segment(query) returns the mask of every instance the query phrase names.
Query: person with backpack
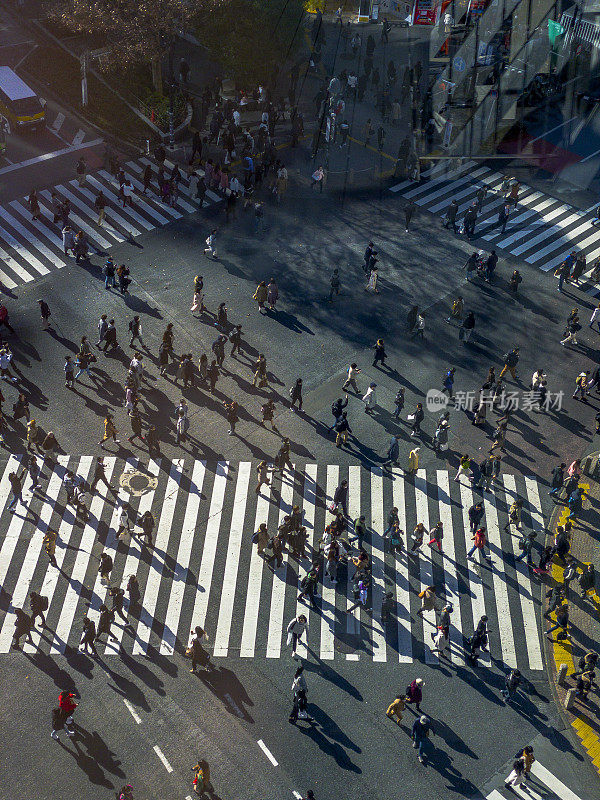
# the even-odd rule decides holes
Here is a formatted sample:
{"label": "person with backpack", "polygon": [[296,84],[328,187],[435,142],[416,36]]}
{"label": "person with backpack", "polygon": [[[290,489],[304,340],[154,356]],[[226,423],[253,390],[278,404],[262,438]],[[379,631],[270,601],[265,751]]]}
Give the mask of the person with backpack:
{"label": "person with backpack", "polygon": [[298,719],[302,719],[311,722],[312,720],[307,713],[307,686],[305,678],[303,674],[304,668],[301,664],[296,671],[292,685],[293,697],[293,707],[289,717],[289,722],[295,724]]}
{"label": "person with backpack", "polygon": [[509,370],[514,381],[518,381],[518,377],[516,373],[516,370],[519,359],[519,349],[517,346],[503,355],[503,367],[498,377],[499,382]]}
{"label": "person with backpack", "polygon": [[318,584],[319,568],[318,564],[313,564],[307,573],[302,579],[300,583],[301,592],[298,594],[297,602],[301,602],[306,597],[308,597],[310,605],[314,608],[316,608],[314,597],[318,596],[316,591]]}
{"label": "person with backpack", "polygon": [[522,536],[519,540],[518,547],[521,553],[515,557],[515,563],[516,563],[525,559],[529,569],[533,569],[532,551],[534,542],[536,537],[536,532],[530,532],[530,533]]}
{"label": "person with backpack", "polygon": [[31,590],[29,603],[31,611],[31,618],[32,626],[35,627],[35,623],[38,616],[41,618],[42,627],[46,628],[46,621],[44,612],[48,611],[49,604],[49,600],[47,596],[43,596]]}
{"label": "person with backpack", "polygon": [[482,650],[487,652],[488,638],[488,633],[487,624],[488,618],[486,615],[482,615],[472,636],[466,640],[470,649],[468,659],[473,666],[477,666],[477,662]]}
{"label": "person with backpack", "polygon": [[345,397],[345,401],[339,398],[333,402],[331,408],[331,412],[334,417],[334,422],[328,429],[329,432],[333,431],[337,423],[341,417],[344,409],[348,404],[348,395],[346,392]]}
{"label": "person with backpack", "polygon": [[334,429],[336,433],[336,439],[335,441],[336,447],[340,448],[347,443],[348,434],[352,434],[352,430],[348,421],[346,412],[342,412],[341,417],[335,422]]}
{"label": "person with backpack", "polygon": [[97,656],[98,654],[95,646],[96,628],[94,621],[84,616],[83,623],[83,629],[79,647],[79,651],[87,653],[88,651],[88,647],[91,647],[92,654]]}
{"label": "person with backpack", "polygon": [[115,288],[115,283],[116,267],[112,259],[108,258],[105,263],[102,270],[105,280],[105,289]]}
{"label": "person with backpack", "polygon": [[100,557],[100,561],[98,569],[98,573],[100,574],[101,582],[105,585],[109,584],[110,577],[110,573],[113,567],[113,560],[111,556],[107,553],[103,552]]}

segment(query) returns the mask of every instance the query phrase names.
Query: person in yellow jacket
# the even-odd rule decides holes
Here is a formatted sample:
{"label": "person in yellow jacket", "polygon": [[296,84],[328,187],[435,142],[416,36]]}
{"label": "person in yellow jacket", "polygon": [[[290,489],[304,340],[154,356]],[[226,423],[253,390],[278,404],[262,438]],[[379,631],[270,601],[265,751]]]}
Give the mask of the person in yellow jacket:
{"label": "person in yellow jacket", "polygon": [[35,419],[31,418],[27,424],[26,428],[26,432],[27,450],[31,453],[33,450],[33,445],[37,446],[38,430],[37,425]]}
{"label": "person in yellow jacket", "polygon": [[410,474],[416,473],[418,469],[419,463],[419,453],[420,447],[416,447],[409,452],[408,466],[407,473]]}
{"label": "person in yellow jacket", "polygon": [[116,438],[117,436],[117,430],[114,424],[112,415],[109,413],[107,413],[104,422],[104,435],[103,439],[99,443],[100,447],[104,450],[104,442],[112,437],[115,443],[119,443],[120,440]]}
{"label": "person in yellow jacket", "polygon": [[43,542],[44,547],[45,551],[48,556],[49,560],[52,565],[57,566],[55,555],[56,545],[57,533],[51,530],[52,529],[48,529],[44,537]]}
{"label": "person in yellow jacket", "polygon": [[405,708],[405,695],[399,694],[393,702],[389,706],[386,712],[386,716],[394,721],[400,726],[403,717],[402,713]]}
{"label": "person in yellow jacket", "polygon": [[261,281],[258,285],[254,294],[253,298],[258,304],[260,314],[264,313],[264,305],[267,299],[268,295],[268,290],[265,281]]}

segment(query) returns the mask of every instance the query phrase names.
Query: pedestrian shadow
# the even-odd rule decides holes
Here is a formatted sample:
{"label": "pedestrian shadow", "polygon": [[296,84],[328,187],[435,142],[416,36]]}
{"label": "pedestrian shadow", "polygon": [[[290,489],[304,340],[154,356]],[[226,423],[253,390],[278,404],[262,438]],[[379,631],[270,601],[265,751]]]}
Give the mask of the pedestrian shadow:
{"label": "pedestrian shadow", "polygon": [[254,720],[247,709],[255,706],[246,689],[233,670],[228,669],[222,665],[216,666],[213,661],[208,661],[207,669],[196,674],[202,682],[221,702],[228,712],[239,718],[236,709],[240,711],[244,720],[253,724]]}

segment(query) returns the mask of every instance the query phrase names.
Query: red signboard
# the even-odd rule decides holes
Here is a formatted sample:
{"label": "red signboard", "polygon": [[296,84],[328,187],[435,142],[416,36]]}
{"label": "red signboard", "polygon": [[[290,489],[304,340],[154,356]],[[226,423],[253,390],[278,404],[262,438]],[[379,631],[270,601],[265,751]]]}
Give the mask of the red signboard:
{"label": "red signboard", "polygon": [[413,24],[418,25],[427,25],[432,26],[436,23],[439,5],[438,4],[438,0],[415,0],[413,19]]}

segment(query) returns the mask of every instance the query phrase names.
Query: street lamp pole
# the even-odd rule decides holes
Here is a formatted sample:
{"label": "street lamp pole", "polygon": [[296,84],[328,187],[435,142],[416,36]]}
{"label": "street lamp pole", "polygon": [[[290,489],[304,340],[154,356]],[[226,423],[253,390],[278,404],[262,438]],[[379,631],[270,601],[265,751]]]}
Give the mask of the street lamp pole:
{"label": "street lamp pole", "polygon": [[175,148],[174,133],[174,81],[173,58],[173,52],[174,38],[172,33],[170,37],[168,58],[169,74],[169,110],[168,114],[169,118],[169,148],[172,152]]}

